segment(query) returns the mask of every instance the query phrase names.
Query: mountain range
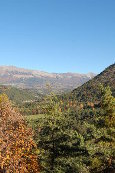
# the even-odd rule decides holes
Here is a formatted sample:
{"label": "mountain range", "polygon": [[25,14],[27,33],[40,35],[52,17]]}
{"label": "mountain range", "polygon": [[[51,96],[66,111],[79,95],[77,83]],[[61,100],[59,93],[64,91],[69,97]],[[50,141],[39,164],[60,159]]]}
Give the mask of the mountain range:
{"label": "mountain range", "polygon": [[37,89],[41,92],[39,93],[44,93],[46,89],[46,85],[49,83],[53,91],[61,92],[65,91],[69,91],[74,89],[88,81],[94,77],[96,75],[93,73],[84,74],[74,73],[50,73],[42,71],[34,70],[30,70],[13,66],[0,66],[0,84],[5,85],[10,85],[18,88],[27,89]]}
{"label": "mountain range", "polygon": [[[78,87],[71,91],[67,93],[62,94],[62,98],[63,97],[67,99],[68,97],[73,100],[73,99],[78,101],[81,102],[94,102],[95,104],[95,100],[97,103],[99,99],[100,101],[100,92],[99,87],[100,83],[104,85],[104,86],[108,86],[107,85],[111,87],[111,90],[114,97],[115,95],[115,64],[108,66],[104,71],[103,71],[92,79],[83,84],[83,85]],[[13,68],[14,70],[15,68],[14,73],[15,74],[15,70],[17,70],[17,68],[15,67],[5,67],[3,68],[2,66],[2,69],[0,73],[0,80],[2,85],[0,85],[0,93],[6,93],[10,99],[11,100],[17,103],[28,102],[41,99],[42,96],[44,96],[40,94],[39,90],[35,89],[33,89],[34,87],[34,82],[33,84],[33,88],[19,88],[20,87],[23,85],[18,82],[19,85],[18,88],[11,85],[13,85],[17,86],[17,83],[12,83],[13,80],[11,80],[15,75],[9,75],[10,72],[13,73],[13,70],[10,70]],[[19,70],[21,70],[21,74],[19,75],[23,75],[22,74],[24,70],[18,68],[18,72],[19,74]],[[6,84],[8,84],[7,85],[3,85],[3,83]],[[65,85],[65,83],[62,83],[62,85]],[[45,94],[42,89],[41,91]],[[9,72],[8,70],[10,68]],[[8,86],[9,83],[10,86]],[[70,91],[72,89],[71,87]],[[2,77],[5,76],[4,78]],[[9,78],[7,77],[10,76]],[[6,77],[5,75],[6,73]],[[21,76],[19,77],[21,78]],[[90,77],[92,78],[92,76]],[[16,78],[15,76],[14,78]],[[30,71],[31,73],[31,70]],[[43,76],[43,73],[42,74]]]}

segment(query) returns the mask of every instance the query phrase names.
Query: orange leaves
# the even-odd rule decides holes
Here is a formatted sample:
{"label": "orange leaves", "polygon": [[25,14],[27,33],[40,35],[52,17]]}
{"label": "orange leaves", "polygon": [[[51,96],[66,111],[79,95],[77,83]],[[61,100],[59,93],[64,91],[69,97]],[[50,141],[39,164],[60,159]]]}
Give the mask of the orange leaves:
{"label": "orange leaves", "polygon": [[80,107],[80,109],[83,109],[83,104],[81,102]]}
{"label": "orange leaves", "polygon": [[0,97],[0,168],[1,170],[5,170],[6,173],[31,173],[31,172],[35,173],[39,173],[39,169],[36,154],[32,151],[36,149],[36,146],[32,138],[32,133],[31,129],[27,128],[22,116],[18,113],[13,110],[10,103],[8,100],[7,96],[3,95],[1,96]]}

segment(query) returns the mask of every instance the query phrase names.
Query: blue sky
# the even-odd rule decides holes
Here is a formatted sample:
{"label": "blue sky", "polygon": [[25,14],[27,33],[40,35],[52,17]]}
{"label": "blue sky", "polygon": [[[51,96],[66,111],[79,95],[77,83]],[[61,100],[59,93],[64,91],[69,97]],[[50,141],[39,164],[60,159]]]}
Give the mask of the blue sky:
{"label": "blue sky", "polygon": [[15,65],[15,66],[41,70],[51,72],[73,72],[86,73],[91,71],[97,73],[101,72],[105,68],[114,62],[115,58],[115,0],[1,0],[0,3],[0,65]]}

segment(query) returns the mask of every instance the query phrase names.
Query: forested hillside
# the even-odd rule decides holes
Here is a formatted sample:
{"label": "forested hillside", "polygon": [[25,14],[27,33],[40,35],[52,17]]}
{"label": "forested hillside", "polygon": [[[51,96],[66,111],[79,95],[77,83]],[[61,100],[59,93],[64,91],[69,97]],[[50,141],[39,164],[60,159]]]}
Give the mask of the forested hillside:
{"label": "forested hillside", "polygon": [[10,100],[17,104],[21,104],[27,102],[34,102],[35,100],[39,100],[42,96],[41,94],[37,94],[39,93],[35,90],[23,89],[19,89],[14,87],[8,86],[0,85],[0,93],[6,93]]}
{"label": "forested hillside", "polygon": [[99,101],[100,97],[100,92],[99,85],[101,84],[105,86],[110,86],[113,96],[115,96],[115,64],[112,65],[107,68],[102,72],[98,75],[89,81],[84,84],[80,87],[76,88],[78,89],[73,90],[70,97],[73,98],[77,99],[77,101],[84,102],[89,102],[87,101],[95,102]]}

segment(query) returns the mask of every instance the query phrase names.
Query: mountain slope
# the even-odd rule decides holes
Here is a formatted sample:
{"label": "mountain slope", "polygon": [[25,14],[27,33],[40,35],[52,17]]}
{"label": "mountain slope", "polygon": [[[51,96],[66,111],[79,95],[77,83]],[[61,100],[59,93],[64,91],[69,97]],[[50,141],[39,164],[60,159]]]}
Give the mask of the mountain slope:
{"label": "mountain slope", "polygon": [[76,89],[73,90],[71,94],[71,98],[74,98],[81,102],[86,102],[90,101],[94,102],[99,100],[100,98],[100,92],[99,87],[100,83],[104,85],[105,86],[110,86],[111,90],[113,95],[115,96],[115,64],[112,65],[107,68],[102,72],[91,80],[87,82],[81,86]]}
{"label": "mountain slope", "polygon": [[14,103],[18,104],[22,104],[24,102],[31,102],[36,100],[37,98],[37,100],[42,97],[41,95],[34,91],[27,89],[20,89],[13,87],[9,86],[5,86],[1,85],[0,88],[0,94],[4,93],[8,95],[9,99],[13,101]]}
{"label": "mountain slope", "polygon": [[46,88],[46,84],[50,84],[52,88],[53,91],[65,91],[72,90],[77,87],[82,85],[82,84],[86,82],[95,76],[95,74],[91,73],[86,74],[70,73],[50,73],[34,70],[29,70],[12,66],[0,66],[0,84],[9,85],[11,85],[20,88],[31,88],[38,89],[43,93]]}

